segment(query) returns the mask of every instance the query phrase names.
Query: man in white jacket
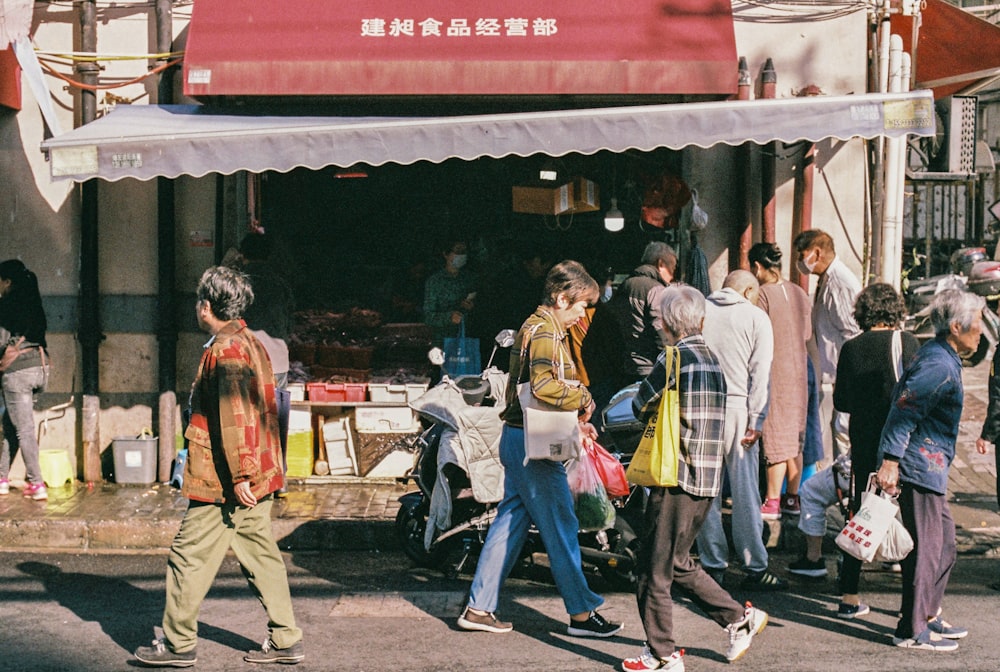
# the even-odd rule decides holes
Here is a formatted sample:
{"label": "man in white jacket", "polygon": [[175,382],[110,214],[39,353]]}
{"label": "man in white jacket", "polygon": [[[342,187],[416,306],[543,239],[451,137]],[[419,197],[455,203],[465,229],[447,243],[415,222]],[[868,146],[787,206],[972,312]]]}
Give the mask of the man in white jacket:
{"label": "man in white jacket", "polygon": [[[734,546],[746,569],[747,575],[742,584],[745,589],[780,590],[787,588],[787,582],[768,572],[768,555],[762,539],[763,525],[759,484],[759,439],[767,410],[774,337],[770,321],[766,313],[755,305],[759,294],[759,285],[752,273],[738,269],[727,276],[722,289],[708,296],[703,334],[706,343],[718,359],[726,378],[727,396],[724,461],[729,479],[732,502],[732,530]],[[714,502],[698,538],[699,557],[703,568],[721,583],[728,564],[729,549],[722,523],[720,494]]]}

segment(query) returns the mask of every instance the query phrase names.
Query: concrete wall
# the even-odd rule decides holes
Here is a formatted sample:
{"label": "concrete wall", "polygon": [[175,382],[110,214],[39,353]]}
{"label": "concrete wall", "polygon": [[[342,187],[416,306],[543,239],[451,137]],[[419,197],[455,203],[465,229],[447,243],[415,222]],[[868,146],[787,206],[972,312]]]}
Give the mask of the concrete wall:
{"label": "concrete wall", "polygon": [[[841,15],[842,6],[832,7],[768,3],[766,9],[759,5],[733,1],[737,55],[745,57],[757,87],[766,59],[771,58],[777,75],[776,98],[793,97],[808,86],[816,86],[826,95],[860,94],[866,92],[868,16],[863,8]],[[866,187],[864,143],[858,139],[846,142],[828,141],[817,144],[812,226],[826,231],[833,236],[839,256],[860,278],[864,248],[865,195]],[[737,156],[731,148],[716,148],[706,153],[688,151],[685,162],[691,166],[691,181],[706,202],[719,203],[721,228],[737,226],[738,204],[734,203],[729,185],[717,177],[721,170],[730,173]],[[801,147],[779,145],[776,166],[776,239],[785,254],[785,277],[794,258],[791,252],[794,178],[801,168]],[[713,287],[719,286],[729,267],[728,255],[721,240],[716,240],[717,256],[709,255]],[[760,241],[760,195],[755,193],[756,200],[753,211],[754,241]],[[759,175],[761,154],[757,152],[752,166],[753,176]]]}
{"label": "concrete wall", "polygon": [[[158,343],[156,338],[157,256],[156,182],[125,181],[99,184],[101,316],[106,340],[100,345],[101,446],[106,448],[114,436],[131,435],[152,424],[157,398]],[[79,348],[77,344],[79,276],[79,195],[72,183],[53,183],[38,144],[44,137],[43,121],[29,88],[24,85],[24,108],[17,114],[0,112],[0,239],[4,244],[0,257],[20,256],[38,274],[51,324],[52,384],[40,407],[62,402],[80,387]],[[767,57],[773,58],[778,77],[778,97],[791,97],[807,85],[817,85],[826,94],[862,93],[865,89],[867,21],[864,11],[833,17],[824,8],[733,3],[738,54],[746,57],[756,78]],[[177,344],[177,399],[183,403],[205,336],[195,330],[191,295],[201,271],[222,256],[216,236],[218,177],[176,179],[178,313],[182,331]],[[823,143],[818,147],[813,226],[830,231],[850,268],[859,271],[865,186],[862,142]],[[735,198],[739,149],[721,146],[708,150],[685,150],[685,178],[697,189],[711,224],[700,240],[710,260],[713,287],[718,287],[729,267],[728,248],[743,205]],[[98,6],[98,51],[129,54],[155,51],[155,23],[152,5]],[[76,13],[72,5],[37,3],[33,37],[38,48],[60,53],[80,49]],[[789,260],[793,178],[800,162],[798,148],[778,148],[777,237]],[[157,103],[155,77],[97,95],[101,114],[118,104]],[[76,126],[77,92],[47,74],[46,80],[64,131]],[[48,425],[44,447],[79,445],[77,412],[73,410]],[[146,74],[155,60],[103,62],[102,82],[126,81]],[[235,177],[223,180],[227,221],[234,221],[241,206]],[[191,5],[175,7],[175,48],[182,48]],[[760,240],[759,215],[754,216],[755,240]],[[759,155],[750,168],[753,176],[759,171]],[[57,70],[75,77],[65,65],[56,65]],[[201,244],[201,234],[207,234],[210,245]]]}

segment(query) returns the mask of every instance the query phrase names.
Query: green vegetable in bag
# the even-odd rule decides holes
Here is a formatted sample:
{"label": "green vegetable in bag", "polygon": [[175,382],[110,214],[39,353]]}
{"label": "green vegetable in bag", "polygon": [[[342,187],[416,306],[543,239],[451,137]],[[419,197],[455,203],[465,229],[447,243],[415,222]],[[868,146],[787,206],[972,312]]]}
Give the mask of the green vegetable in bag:
{"label": "green vegetable in bag", "polygon": [[599,477],[588,452],[584,451],[579,457],[571,461],[568,466],[568,480],[575,499],[575,510],[580,531],[599,531],[613,527],[615,522],[615,510]]}

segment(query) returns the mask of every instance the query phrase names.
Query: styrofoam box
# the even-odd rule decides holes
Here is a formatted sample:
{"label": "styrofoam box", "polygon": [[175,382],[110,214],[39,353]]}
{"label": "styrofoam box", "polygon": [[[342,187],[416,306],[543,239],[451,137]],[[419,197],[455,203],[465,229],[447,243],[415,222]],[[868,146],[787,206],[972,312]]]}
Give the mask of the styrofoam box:
{"label": "styrofoam box", "polygon": [[289,419],[289,433],[311,431],[312,427],[311,416],[311,412],[307,410],[291,409]]}
{"label": "styrofoam box", "polygon": [[324,423],[323,430],[324,441],[336,441],[345,439],[348,433],[345,423],[348,418],[333,420],[328,420]]}
{"label": "styrofoam box", "polygon": [[408,403],[413,401],[427,391],[429,384],[429,378],[427,382],[418,383],[396,384],[368,382],[369,397],[372,402],[381,403]]}
{"label": "styrofoam box", "polygon": [[355,410],[355,425],[358,432],[412,432],[419,430],[419,421],[416,413],[408,407],[396,406],[368,406],[362,407],[358,406]]}
{"label": "styrofoam box", "polygon": [[291,401],[305,401],[306,398],[305,393],[305,383],[289,383],[286,388],[290,394]]}

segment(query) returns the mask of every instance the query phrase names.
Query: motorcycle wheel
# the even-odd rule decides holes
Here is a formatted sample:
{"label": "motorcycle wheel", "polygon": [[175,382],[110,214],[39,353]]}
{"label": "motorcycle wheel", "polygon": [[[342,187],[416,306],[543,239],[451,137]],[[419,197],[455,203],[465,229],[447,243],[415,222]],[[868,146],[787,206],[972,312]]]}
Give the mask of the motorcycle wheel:
{"label": "motorcycle wheel", "polygon": [[429,551],[424,547],[424,536],[426,528],[427,516],[422,498],[421,500],[402,503],[396,517],[395,524],[396,535],[406,556],[419,566],[431,568],[438,568],[444,556],[443,549],[435,547]]}

